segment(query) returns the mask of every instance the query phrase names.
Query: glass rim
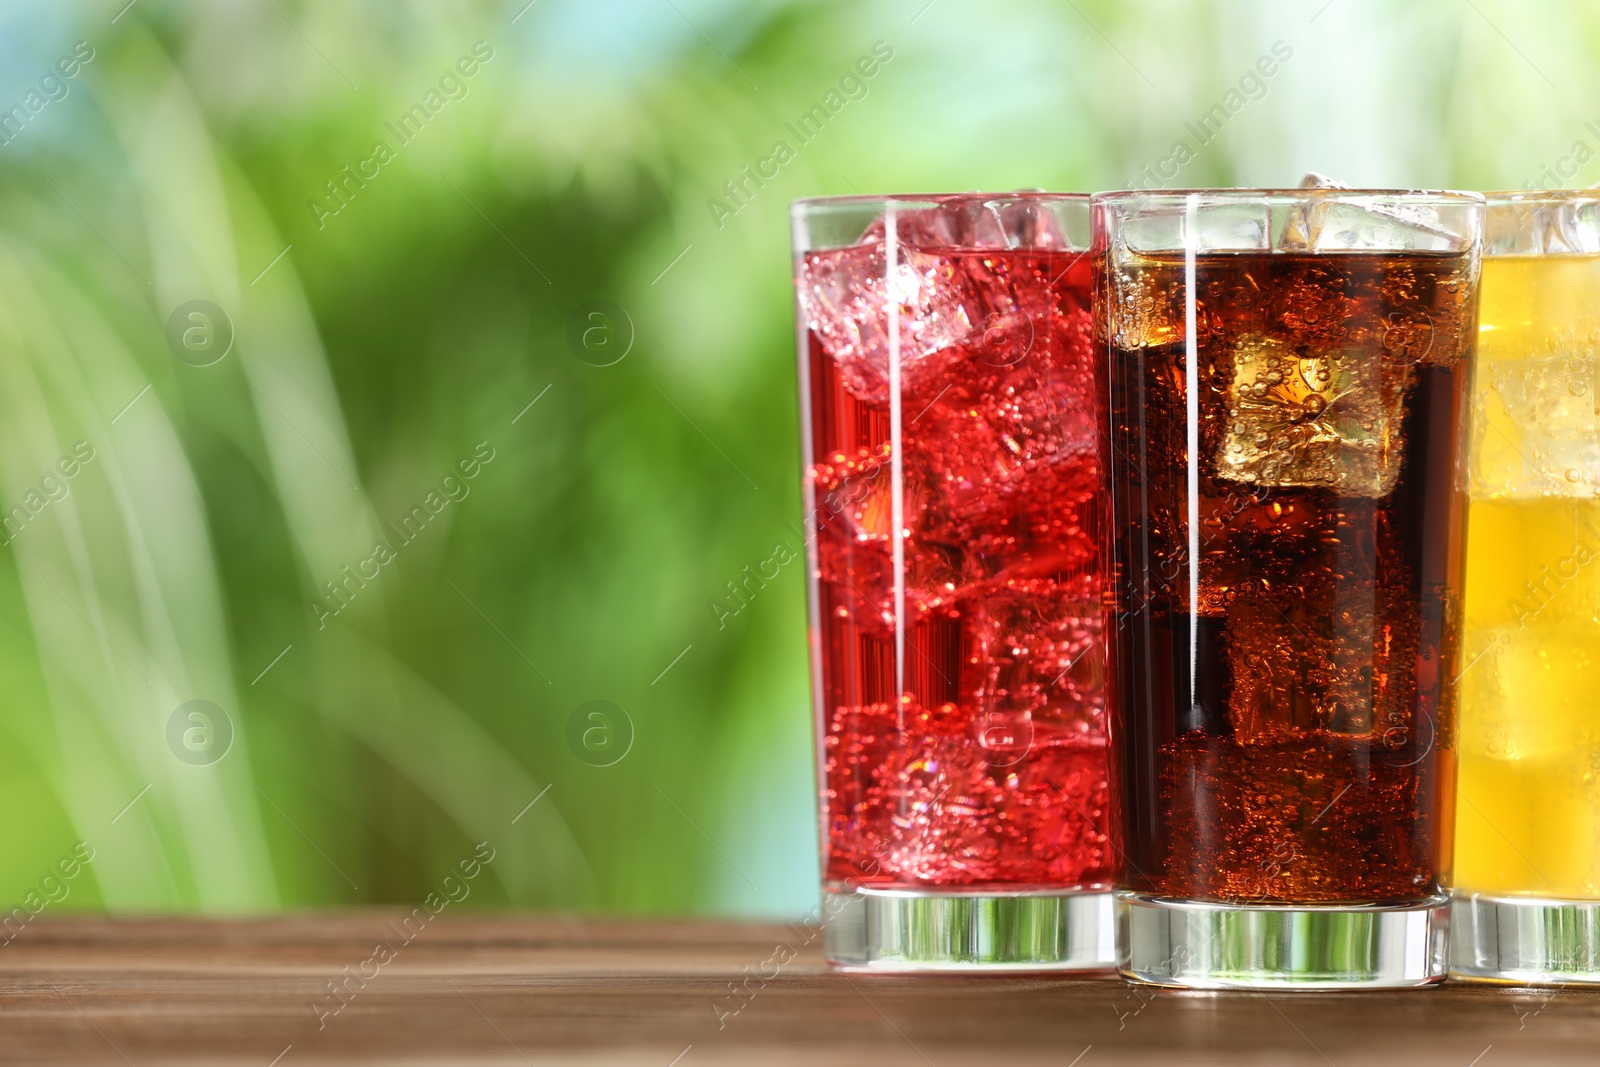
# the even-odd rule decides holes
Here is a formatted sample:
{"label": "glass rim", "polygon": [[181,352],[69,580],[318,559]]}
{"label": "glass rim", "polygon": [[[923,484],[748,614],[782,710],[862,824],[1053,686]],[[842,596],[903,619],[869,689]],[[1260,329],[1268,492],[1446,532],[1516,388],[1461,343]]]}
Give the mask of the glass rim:
{"label": "glass rim", "polygon": [[1031,189],[1008,191],[975,191],[952,193],[909,193],[832,195],[799,198],[791,202],[791,211],[795,213],[811,209],[838,206],[869,206],[900,202],[917,203],[938,203],[985,202],[1002,200],[1051,202],[1088,201],[1096,194],[1080,192],[1052,192]]}
{"label": "glass rim", "polygon": [[1148,190],[1129,189],[1094,193],[1091,198],[1095,204],[1118,204],[1142,199],[1159,202],[1182,203],[1192,196],[1200,196],[1204,202],[1244,202],[1271,199],[1286,201],[1304,201],[1354,199],[1378,199],[1407,203],[1459,204],[1467,205],[1487,203],[1488,194],[1467,190],[1436,189],[1299,187],[1267,188],[1228,187]]}
{"label": "glass rim", "polygon": [[1483,195],[1490,207],[1525,206],[1559,206],[1567,204],[1593,202],[1600,203],[1600,187],[1579,187],[1547,190],[1506,190],[1484,191]]}

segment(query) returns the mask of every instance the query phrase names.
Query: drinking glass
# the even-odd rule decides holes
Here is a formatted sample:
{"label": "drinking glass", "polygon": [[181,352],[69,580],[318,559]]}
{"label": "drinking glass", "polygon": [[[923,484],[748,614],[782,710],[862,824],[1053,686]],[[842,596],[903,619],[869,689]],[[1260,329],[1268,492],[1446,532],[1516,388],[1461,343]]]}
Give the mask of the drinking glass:
{"label": "drinking glass", "polygon": [[835,965],[869,968],[1110,969],[1112,951],[1099,537],[1099,500],[1087,197],[1035,194],[973,195],[801,200],[793,209],[813,691],[818,727],[826,955]]}
{"label": "drinking glass", "polygon": [[1117,904],[1119,970],[1141,982],[1208,988],[1410,986],[1444,978],[1454,779],[1454,701],[1464,534],[1466,430],[1481,248],[1482,198],[1472,194],[1310,189],[1114,193],[1095,198],[1095,250],[1103,252],[1095,323],[1110,373],[1103,458],[1109,474],[1108,698],[1120,834]]}
{"label": "drinking glass", "polygon": [[1600,193],[1589,191],[1488,194],[1473,435],[1469,472],[1470,506],[1461,699],[1452,974],[1462,977],[1541,984],[1600,983],[1600,723],[1592,701],[1600,650]]}

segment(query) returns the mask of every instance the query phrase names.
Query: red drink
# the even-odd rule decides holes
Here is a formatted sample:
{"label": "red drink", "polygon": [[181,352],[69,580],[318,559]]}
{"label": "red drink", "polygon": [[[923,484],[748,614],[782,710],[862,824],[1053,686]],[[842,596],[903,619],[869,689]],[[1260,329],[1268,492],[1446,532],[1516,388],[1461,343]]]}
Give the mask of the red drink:
{"label": "red drink", "polygon": [[1090,259],[1069,247],[1045,198],[953,197],[873,223],[855,244],[802,254],[799,271],[813,576],[813,639],[823,775],[824,874],[830,886],[1057,892],[1108,882],[1107,765],[1100,612],[1096,437]]}

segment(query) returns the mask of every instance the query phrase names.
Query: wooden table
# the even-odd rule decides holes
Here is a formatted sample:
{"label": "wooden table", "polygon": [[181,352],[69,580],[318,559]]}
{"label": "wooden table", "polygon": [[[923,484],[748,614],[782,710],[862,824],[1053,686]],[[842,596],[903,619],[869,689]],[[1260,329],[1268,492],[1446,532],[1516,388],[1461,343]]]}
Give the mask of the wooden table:
{"label": "wooden table", "polygon": [[[334,1063],[707,1065],[712,1064],[1034,1065],[1097,1067],[1108,1064],[1367,1065],[1474,1067],[1600,1061],[1600,991],[1538,992],[1467,986],[1383,994],[1223,995],[1137,990],[1110,978],[840,975],[827,973],[806,927],[699,922],[629,922],[552,918],[437,917],[406,944],[383,913],[251,921],[38,919],[0,949],[0,1063],[207,1064],[291,1067]],[[741,999],[729,988],[752,974]]]}

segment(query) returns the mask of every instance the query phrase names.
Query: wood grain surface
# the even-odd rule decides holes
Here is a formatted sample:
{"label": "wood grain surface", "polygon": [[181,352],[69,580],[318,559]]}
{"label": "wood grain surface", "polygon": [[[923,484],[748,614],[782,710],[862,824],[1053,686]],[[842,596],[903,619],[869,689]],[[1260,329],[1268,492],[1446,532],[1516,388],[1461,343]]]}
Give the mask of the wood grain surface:
{"label": "wood grain surface", "polygon": [[[627,922],[556,918],[438,917],[407,944],[391,925],[399,916],[366,913],[247,921],[39,919],[0,950],[0,1063],[303,1065],[361,1063],[472,1064],[633,1064],[655,1067],[702,1067],[709,1064],[1039,1065],[1090,1067],[1112,1064],[1479,1066],[1600,1063],[1600,993],[1573,989],[1552,992],[1469,986],[1374,994],[1202,994],[1135,989],[1109,977],[843,975],[826,971],[807,927],[696,922]],[[345,982],[340,997],[328,992],[328,982]]]}

